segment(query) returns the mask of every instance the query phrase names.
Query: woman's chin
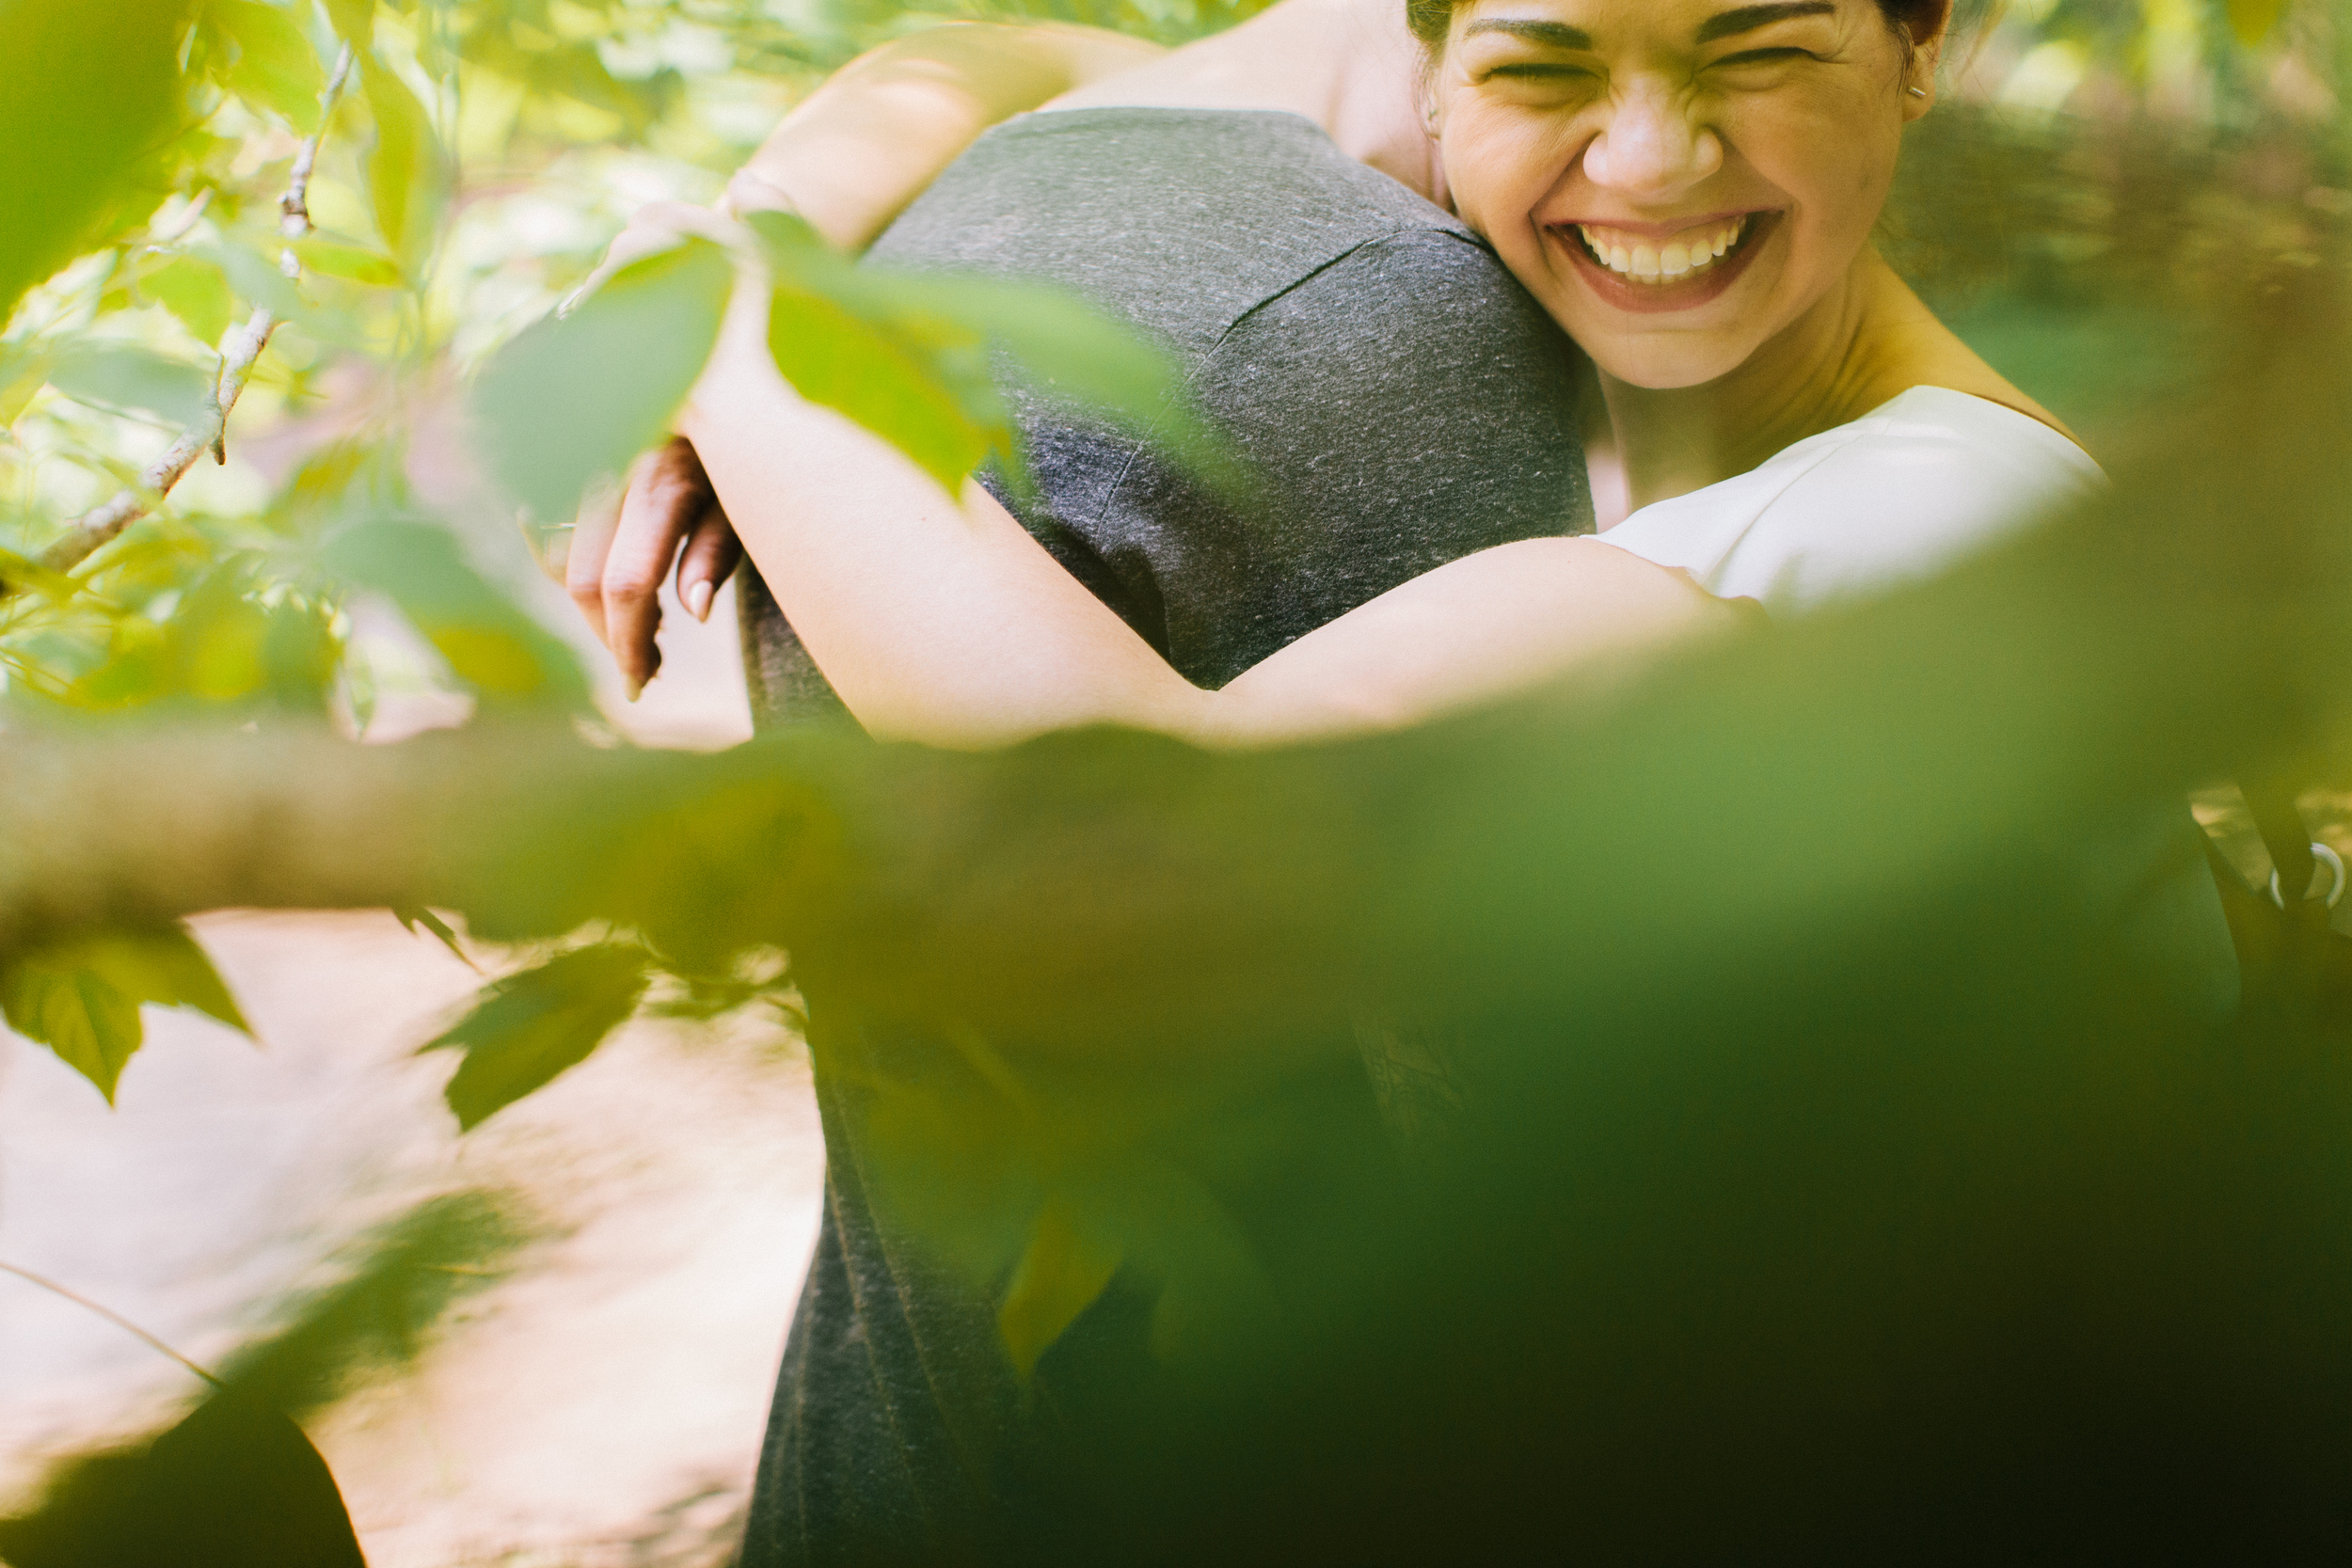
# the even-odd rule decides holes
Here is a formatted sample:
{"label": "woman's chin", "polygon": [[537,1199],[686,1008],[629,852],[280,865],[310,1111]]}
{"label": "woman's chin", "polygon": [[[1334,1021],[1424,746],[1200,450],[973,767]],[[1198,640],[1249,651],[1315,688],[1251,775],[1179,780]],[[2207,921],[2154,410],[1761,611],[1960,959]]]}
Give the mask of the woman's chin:
{"label": "woman's chin", "polygon": [[1701,386],[1725,375],[1745,361],[1747,347],[1671,340],[1697,334],[1642,334],[1620,340],[1608,333],[1573,333],[1597,368],[1607,377],[1633,388],[1663,391]]}

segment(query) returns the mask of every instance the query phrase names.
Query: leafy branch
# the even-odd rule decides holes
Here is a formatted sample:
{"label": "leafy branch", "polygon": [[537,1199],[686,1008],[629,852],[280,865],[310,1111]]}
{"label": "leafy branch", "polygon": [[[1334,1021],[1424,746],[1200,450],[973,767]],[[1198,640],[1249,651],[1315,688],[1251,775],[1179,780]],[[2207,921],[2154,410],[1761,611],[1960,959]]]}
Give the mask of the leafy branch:
{"label": "leafy branch", "polygon": [[[226,423],[276,329],[283,324],[266,305],[257,305],[245,324],[222,340],[219,372],[207,389],[199,418],[139,475],[137,483],[70,524],[66,534],[42,552],[38,563],[50,573],[67,573],[157,507],[206,451],[224,464]],[[289,187],[279,201],[281,235],[290,242],[305,237],[313,228],[306,199],[322,138],[356,62],[353,46],[345,41],[321,96],[320,129],[302,141],[291,170]],[[290,279],[299,278],[302,265],[291,244],[280,252],[279,270]],[[0,598],[13,591],[13,584],[0,581]]]}

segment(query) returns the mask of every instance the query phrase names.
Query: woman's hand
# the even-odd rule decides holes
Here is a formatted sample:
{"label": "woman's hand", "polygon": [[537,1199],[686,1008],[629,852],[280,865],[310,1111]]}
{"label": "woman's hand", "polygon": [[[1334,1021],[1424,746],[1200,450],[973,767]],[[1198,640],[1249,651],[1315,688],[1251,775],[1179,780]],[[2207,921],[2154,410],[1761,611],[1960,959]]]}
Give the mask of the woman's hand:
{"label": "woman's hand", "polygon": [[[742,258],[756,252],[729,220],[737,213],[775,210],[796,213],[838,247],[861,250],[986,128],[1070,90],[1160,56],[1159,47],[1113,33],[1059,24],[1004,24],[961,23],[898,40],[852,62],[795,109],[731,181],[717,211],[658,202],[637,214],[582,293],[616,270],[694,233],[726,242]],[[679,600],[699,620],[743,555],[691,442],[675,438],[633,464],[622,488],[583,507],[561,561],[543,558],[615,657],[633,697],[660,668],[658,588],[675,562]]]}
{"label": "woman's hand", "polygon": [[[677,436],[632,463],[621,487],[593,496],[582,505],[561,560],[542,560],[614,657],[632,700],[660,669],[660,584],[675,567],[678,602],[698,620],[707,620],[715,594],[743,557],[740,545],[691,442]],[[650,205],[637,213],[577,297],[583,296],[623,267],[698,235],[724,244],[747,271],[755,267],[755,247],[740,226],[709,210],[668,202]],[[747,347],[739,312],[730,310],[728,348],[738,354]]]}

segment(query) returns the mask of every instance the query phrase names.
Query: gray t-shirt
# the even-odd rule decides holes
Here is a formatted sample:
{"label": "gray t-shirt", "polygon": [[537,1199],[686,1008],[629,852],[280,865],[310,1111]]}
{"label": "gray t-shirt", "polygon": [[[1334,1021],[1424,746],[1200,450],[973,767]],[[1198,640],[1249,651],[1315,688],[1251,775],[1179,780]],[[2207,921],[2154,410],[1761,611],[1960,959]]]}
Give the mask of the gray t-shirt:
{"label": "gray t-shirt", "polygon": [[[1048,281],[1074,289],[1168,346],[1187,374],[1192,400],[1253,471],[1249,499],[1231,505],[1174,473],[1143,440],[1091,426],[1016,379],[1008,389],[1022,426],[1037,496],[997,495],[1053,552],[1189,679],[1215,688],[1313,628],[1433,567],[1497,543],[1592,530],[1593,511],[1576,418],[1578,352],[1470,230],[1393,181],[1346,157],[1309,120],[1281,113],[1104,109],[1029,115],[987,134],[881,239],[873,260]],[[746,625],[755,705],[779,718],[822,715],[831,697],[760,589]]]}
{"label": "gray t-shirt", "polygon": [[[1510,540],[1590,531],[1593,515],[1576,420],[1578,353],[1477,237],[1439,209],[1344,155],[1306,119],[1280,113],[1110,109],[1025,116],[983,136],[882,239],[875,260],[1055,282],[1085,294],[1169,347],[1196,404],[1259,482],[1241,501],[1186,481],[1142,438],[1096,425],[1016,379],[1008,388],[1024,432],[1036,494],[1000,497],[1054,554],[1191,680],[1216,687],[1313,628],[1436,565]],[[993,1304],[874,1220],[860,1090],[824,1064],[850,1056],[934,1072],[955,1053],[828,1006],[820,990],[809,998],[831,1169],[818,1246],[787,1345],[742,1560],[744,1566],[987,1557],[1007,1517],[1052,1491],[1026,1464],[1036,1425],[1105,1402],[1089,1385],[1130,1386],[1146,1300],[1119,1282],[1040,1362],[1033,1388],[1020,1390],[994,1339]],[[1319,1204],[1350,1200],[1318,1174],[1351,1163],[1302,1132],[1295,1163],[1226,1192],[1279,1281],[1285,1258],[1306,1259]],[[763,726],[839,716],[838,705],[755,578],[746,576],[745,636],[755,710]],[[1269,1093],[1314,1139],[1381,1133],[1346,1022],[1337,1021],[1327,1070]]]}

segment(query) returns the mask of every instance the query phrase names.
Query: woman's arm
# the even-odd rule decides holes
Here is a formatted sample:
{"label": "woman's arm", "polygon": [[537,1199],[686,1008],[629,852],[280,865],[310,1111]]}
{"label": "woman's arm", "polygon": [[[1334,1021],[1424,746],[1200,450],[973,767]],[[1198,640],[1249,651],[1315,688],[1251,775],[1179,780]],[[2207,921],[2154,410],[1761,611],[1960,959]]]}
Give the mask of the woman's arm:
{"label": "woman's arm", "polygon": [[969,23],[933,28],[871,51],[839,71],[791,112],[731,181],[722,207],[735,213],[782,208],[798,212],[836,247],[862,251],[982,133],[999,122],[1078,87],[1161,56],[1160,46],[1112,32],[1061,24],[1007,24]]}
{"label": "woman's arm", "polygon": [[[934,28],[874,50],[843,68],[791,112],[731,182],[720,206],[730,213],[780,209],[797,212],[839,248],[862,251],[986,129],[1057,96],[1161,57],[1159,46],[1102,30],[1055,24],[1010,25],[974,23]],[[623,494],[583,508],[560,562],[547,561],[597,636],[611,648],[633,695],[659,670],[659,588],[675,561],[680,602],[701,619],[742,553],[690,446],[675,441],[643,457],[629,475]],[[612,269],[639,255],[636,235],[624,233],[605,261]]]}
{"label": "woman's arm", "polygon": [[765,347],[764,288],[739,288],[719,350],[680,420],[737,530],[798,634],[850,710],[877,736],[970,748],[1008,743],[1043,731],[1093,722],[1127,723],[1216,745],[1247,745],[1401,725],[1581,669],[1597,680],[1639,652],[1732,622],[1736,612],[1678,575],[1592,540],[1540,539],[1484,551],[1415,579],[1289,645],[1218,692],[1193,688],[975,484],[952,499],[893,449],[844,417],[803,400],[780,377]]}

